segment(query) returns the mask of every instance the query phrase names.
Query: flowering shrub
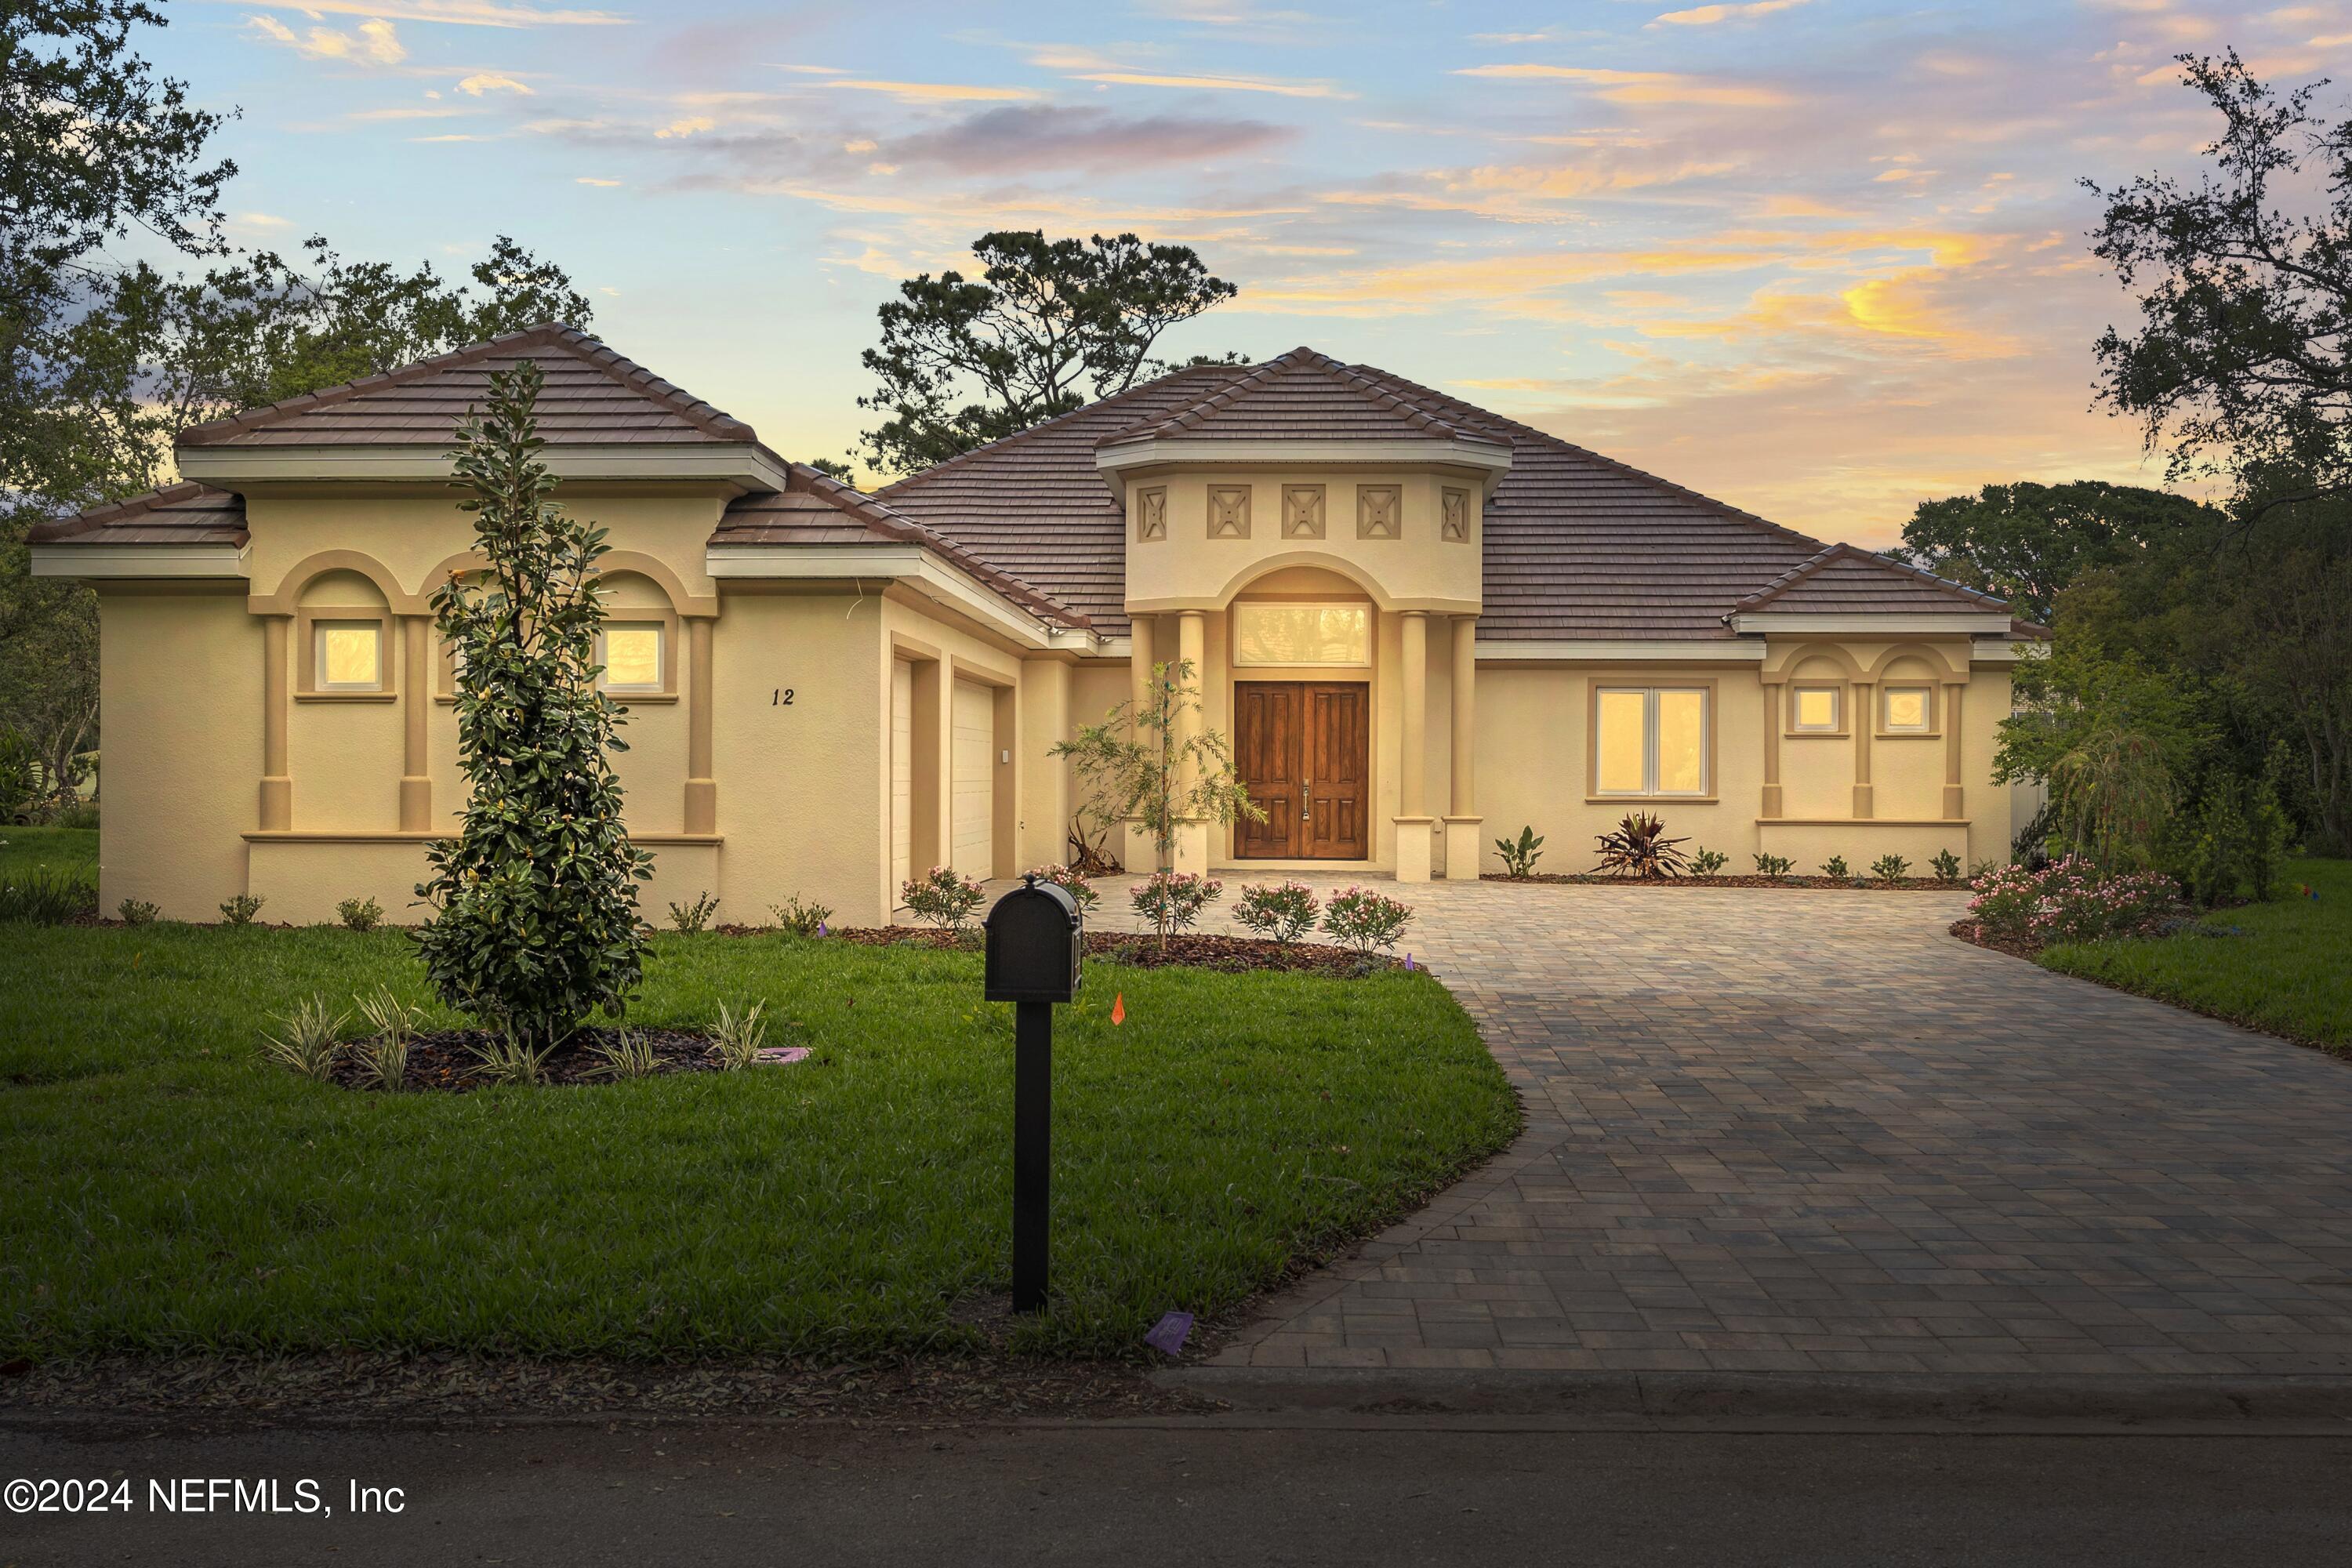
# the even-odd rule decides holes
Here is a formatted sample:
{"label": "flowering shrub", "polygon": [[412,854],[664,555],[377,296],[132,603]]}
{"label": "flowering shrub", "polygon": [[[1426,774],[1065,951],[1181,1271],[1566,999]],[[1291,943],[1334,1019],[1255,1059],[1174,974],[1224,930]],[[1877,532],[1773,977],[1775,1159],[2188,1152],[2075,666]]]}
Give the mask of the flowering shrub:
{"label": "flowering shrub", "polygon": [[1352,886],[1346,892],[1335,895],[1326,909],[1322,929],[1340,943],[1366,955],[1380,950],[1393,949],[1413,916],[1410,906],[1379,892]]}
{"label": "flowering shrub", "polygon": [[1314,929],[1322,907],[1309,888],[1293,879],[1279,885],[1260,885],[1245,887],[1234,916],[1244,927],[1272,938],[1279,943],[1287,944]]}
{"label": "flowering shrub", "polygon": [[2155,873],[2102,875],[2086,858],[2071,855],[2037,872],[2015,866],[1999,868],[1975,879],[1970,910],[1982,932],[1990,937],[2030,942],[2038,945],[2153,933],[2170,911],[2179,893],[2169,878]]}
{"label": "flowering shrub", "polygon": [[934,866],[921,877],[908,879],[901,889],[901,903],[910,913],[941,930],[961,929],[983,900],[982,884],[950,868]]}
{"label": "flowering shrub", "polygon": [[1132,904],[1136,912],[1163,931],[1190,929],[1204,906],[1222,896],[1222,882],[1192,872],[1157,872],[1132,890]]}
{"label": "flowering shrub", "polygon": [[1099,894],[1093,889],[1087,877],[1076,868],[1058,863],[1031,868],[1025,875],[1042,882],[1060,887],[1067,893],[1082,914],[1092,908],[1099,900]]}

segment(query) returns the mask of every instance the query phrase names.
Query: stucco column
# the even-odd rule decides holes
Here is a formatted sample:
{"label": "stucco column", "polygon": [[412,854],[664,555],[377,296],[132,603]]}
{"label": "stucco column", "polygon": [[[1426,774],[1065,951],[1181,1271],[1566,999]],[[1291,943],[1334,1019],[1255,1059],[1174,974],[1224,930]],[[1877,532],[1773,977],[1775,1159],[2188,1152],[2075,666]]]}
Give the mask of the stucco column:
{"label": "stucco column", "polygon": [[291,828],[291,783],[289,772],[289,667],[290,616],[274,615],[264,616],[264,759],[258,794],[259,828],[264,831],[284,831]]}
{"label": "stucco column", "polygon": [[1780,766],[1783,721],[1781,710],[1786,687],[1778,681],[1770,681],[1762,686],[1763,719],[1763,777],[1759,816],[1767,818],[1779,818],[1784,815]]}
{"label": "stucco column", "polygon": [[695,616],[685,620],[688,647],[688,774],[684,787],[683,827],[687,834],[712,835],[717,833],[716,786],[714,776],[714,693],[712,689],[713,621],[709,616]]}
{"label": "stucco column", "polygon": [[1448,813],[1444,821],[1446,879],[1476,879],[1481,867],[1483,819],[1475,805],[1475,616],[1458,616],[1452,618],[1451,731],[1450,738],[1451,785]]}
{"label": "stucco column", "polygon": [[1854,742],[1854,782],[1853,787],[1853,815],[1855,819],[1869,819],[1874,816],[1872,777],[1872,742],[1876,721],[1875,686],[1869,682],[1857,682],[1852,687],[1853,711],[1849,716]]}
{"label": "stucco column", "polygon": [[1049,755],[1052,747],[1071,738],[1072,664],[1066,660],[1051,657],[1025,661],[1022,667],[1022,721],[1029,766],[1021,783],[1021,860],[1025,865],[1068,862],[1073,853],[1068,843],[1072,824],[1071,771],[1067,760]]}
{"label": "stucco column", "polygon": [[1433,818],[1426,813],[1427,641],[1428,616],[1425,612],[1407,611],[1401,616],[1402,716],[1399,752],[1399,812],[1394,820],[1396,834],[1396,877],[1400,882],[1424,882],[1431,878]]}
{"label": "stucco column", "polygon": [[[1130,650],[1130,715],[1140,715],[1151,701],[1150,677],[1155,657],[1155,620],[1150,616],[1131,616]],[[1155,849],[1149,834],[1136,822],[1130,821],[1126,826],[1123,862],[1129,872],[1149,874],[1155,867]],[[1131,738],[1140,741],[1144,738],[1139,724],[1130,724]]]}
{"label": "stucco column", "polygon": [[1943,721],[1946,745],[1946,778],[1943,795],[1943,816],[1948,820],[1963,820],[1967,816],[1963,779],[1962,720],[1966,683],[1954,681],[1942,684]]}
{"label": "stucco column", "polygon": [[[1185,681],[1196,693],[1196,700],[1181,706],[1174,732],[1179,744],[1198,738],[1203,730],[1207,668],[1206,659],[1205,613],[1189,609],[1179,614],[1178,662],[1192,667]],[[1176,829],[1175,860],[1176,869],[1205,874],[1210,867],[1212,826],[1206,823],[1191,823]],[[1199,769],[1189,764],[1179,770],[1179,788],[1189,788],[1199,780]]]}
{"label": "stucco column", "polygon": [[428,772],[428,738],[432,696],[427,660],[429,620],[422,616],[400,616],[403,649],[404,762],[398,798],[400,829],[404,832],[425,832],[432,827],[432,785]]}

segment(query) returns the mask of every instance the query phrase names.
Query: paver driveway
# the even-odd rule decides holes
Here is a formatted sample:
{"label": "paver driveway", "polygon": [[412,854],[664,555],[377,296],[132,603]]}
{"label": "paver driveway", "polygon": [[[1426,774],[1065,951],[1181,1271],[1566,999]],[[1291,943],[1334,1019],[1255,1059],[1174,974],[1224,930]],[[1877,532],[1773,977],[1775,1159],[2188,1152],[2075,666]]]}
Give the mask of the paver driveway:
{"label": "paver driveway", "polygon": [[[1402,889],[1422,915],[1409,945],[1456,991],[1525,1097],[1529,1127],[1506,1154],[1349,1259],[1284,1296],[1218,1361],[1261,1365],[2102,1373],[2352,1373],[2352,1064],[1975,949],[1945,934],[1964,899],[1929,892],[1628,889],[1481,883]],[[1107,883],[1100,924],[1116,923],[1127,884]]]}

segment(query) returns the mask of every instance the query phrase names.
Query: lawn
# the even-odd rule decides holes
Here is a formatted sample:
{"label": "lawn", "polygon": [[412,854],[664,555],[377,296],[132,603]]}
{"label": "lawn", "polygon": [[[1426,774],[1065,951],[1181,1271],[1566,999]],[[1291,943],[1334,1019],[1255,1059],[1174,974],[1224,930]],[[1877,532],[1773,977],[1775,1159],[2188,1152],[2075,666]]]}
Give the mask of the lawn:
{"label": "lawn", "polygon": [[[129,930],[15,926],[0,931],[0,1138],[9,1167],[0,1217],[0,1355],[369,1348],[650,1357],[761,1352],[872,1356],[978,1343],[972,1309],[1009,1285],[1011,1007],[982,1003],[977,953],[710,935],[658,937],[635,1021],[698,1027],[725,1002],[767,999],[774,1042],[814,1047],[803,1064],[575,1088],[385,1096],[322,1086],[262,1064],[255,1037],[265,1018],[315,991],[337,1003],[382,982],[423,1003],[422,975],[401,934],[157,925]],[[1052,1310],[1013,1331],[1014,1350],[1084,1355],[1128,1354],[1163,1310],[1218,1313],[1344,1241],[1396,1216],[1514,1135],[1517,1104],[1463,1009],[1425,973],[1355,979],[1090,965],[1082,1001],[1057,1011]]]}
{"label": "lawn", "polygon": [[99,832],[94,829],[40,826],[0,826],[0,880],[37,873],[72,875],[95,884],[98,876]]}
{"label": "lawn", "polygon": [[[2053,946],[2040,955],[2043,965],[2352,1056],[2352,860],[2311,859],[2290,862],[2284,878],[2289,896],[2267,903],[2221,910],[2200,921],[2200,929],[2168,938]],[[2316,900],[2299,895],[2299,884],[2316,891]]]}

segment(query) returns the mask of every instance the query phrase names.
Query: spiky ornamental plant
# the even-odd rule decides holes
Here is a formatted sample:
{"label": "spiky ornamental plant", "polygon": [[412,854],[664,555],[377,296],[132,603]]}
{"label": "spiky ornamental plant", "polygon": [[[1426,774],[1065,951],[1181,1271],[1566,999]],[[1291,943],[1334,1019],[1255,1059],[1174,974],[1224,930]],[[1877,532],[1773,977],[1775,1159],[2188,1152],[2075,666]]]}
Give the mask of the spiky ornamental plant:
{"label": "spiky ornamental plant", "polygon": [[433,594],[437,631],[457,652],[456,705],[461,761],[470,790],[461,834],[427,850],[433,876],[415,889],[435,911],[416,938],[432,983],[446,1004],[477,1016],[529,1052],[551,1050],[599,1005],[618,1017],[641,978],[645,942],[636,900],[652,858],[629,844],[623,827],[623,793],[608,754],[624,750],[621,710],[596,687],[595,641],[605,615],[594,584],[606,535],[549,500],[555,483],[541,461],[533,408],[544,379],[532,363],[492,376],[488,412],[460,425],[456,476],[471,489],[477,548],[488,564],[478,585],[455,574]]}

